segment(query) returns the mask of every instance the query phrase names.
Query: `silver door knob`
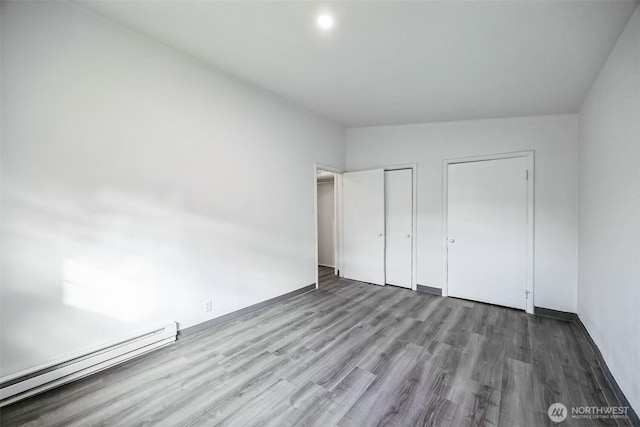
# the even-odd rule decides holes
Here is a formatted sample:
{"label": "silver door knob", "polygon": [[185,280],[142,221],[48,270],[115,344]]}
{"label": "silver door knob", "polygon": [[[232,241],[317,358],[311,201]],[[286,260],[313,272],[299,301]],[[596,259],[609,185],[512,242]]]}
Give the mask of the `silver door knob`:
{"label": "silver door knob", "polygon": [[407,234],[406,237],[409,238],[411,237],[411,234]]}
{"label": "silver door knob", "polygon": [[378,236],[378,237],[382,237],[383,235],[383,233],[379,233]]}
{"label": "silver door knob", "polygon": [[450,239],[449,242],[451,243],[455,243],[455,239]]}

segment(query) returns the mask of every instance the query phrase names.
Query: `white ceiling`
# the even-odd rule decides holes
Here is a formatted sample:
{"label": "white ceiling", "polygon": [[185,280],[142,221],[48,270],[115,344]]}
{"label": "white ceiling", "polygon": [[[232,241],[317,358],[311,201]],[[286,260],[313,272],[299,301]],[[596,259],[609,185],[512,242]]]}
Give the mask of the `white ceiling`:
{"label": "white ceiling", "polygon": [[[344,1],[340,2],[270,1],[81,1],[76,4],[195,57],[244,80],[346,126],[358,126],[503,117],[576,112],[637,3],[617,0],[593,1]],[[315,19],[320,11],[329,11],[337,23],[331,31],[323,32],[316,27]]]}

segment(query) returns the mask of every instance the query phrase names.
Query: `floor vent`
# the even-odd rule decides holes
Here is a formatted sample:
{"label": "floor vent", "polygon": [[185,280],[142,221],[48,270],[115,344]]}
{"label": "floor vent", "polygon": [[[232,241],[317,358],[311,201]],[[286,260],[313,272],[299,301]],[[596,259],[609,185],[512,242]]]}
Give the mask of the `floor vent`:
{"label": "floor vent", "polygon": [[92,374],[172,343],[176,340],[177,326],[176,322],[170,322],[159,327],[119,339],[107,345],[92,349],[86,352],[20,372],[0,378],[0,407],[73,381]]}

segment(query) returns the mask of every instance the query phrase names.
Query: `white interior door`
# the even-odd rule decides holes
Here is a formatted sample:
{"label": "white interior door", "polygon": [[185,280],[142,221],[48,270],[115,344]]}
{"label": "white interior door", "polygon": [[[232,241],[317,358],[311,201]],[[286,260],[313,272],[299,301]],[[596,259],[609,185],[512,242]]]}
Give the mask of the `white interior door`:
{"label": "white interior door", "polygon": [[412,169],[402,169],[398,170],[385,171],[385,229],[386,236],[385,243],[386,283],[411,289],[412,265],[413,191],[413,182]]}
{"label": "white interior door", "polygon": [[384,169],[345,173],[343,173],[343,251],[342,255],[343,275],[346,278],[367,282],[379,285],[385,285],[385,269],[384,206]]}
{"label": "white interior door", "polygon": [[527,160],[523,157],[452,164],[448,165],[448,213],[447,218],[448,242],[448,291],[450,296],[485,302],[522,309],[526,307],[527,237],[528,233],[527,218],[527,187],[526,176]]}

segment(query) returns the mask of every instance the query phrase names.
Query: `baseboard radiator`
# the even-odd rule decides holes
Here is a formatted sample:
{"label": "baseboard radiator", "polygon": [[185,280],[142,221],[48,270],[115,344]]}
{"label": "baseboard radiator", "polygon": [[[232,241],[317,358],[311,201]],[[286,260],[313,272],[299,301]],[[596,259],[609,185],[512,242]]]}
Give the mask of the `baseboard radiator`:
{"label": "baseboard radiator", "polygon": [[160,326],[132,334],[88,351],[30,369],[0,378],[0,407],[1,407],[103,370],[159,348],[170,344],[176,340],[177,326],[176,322],[168,322]]}

